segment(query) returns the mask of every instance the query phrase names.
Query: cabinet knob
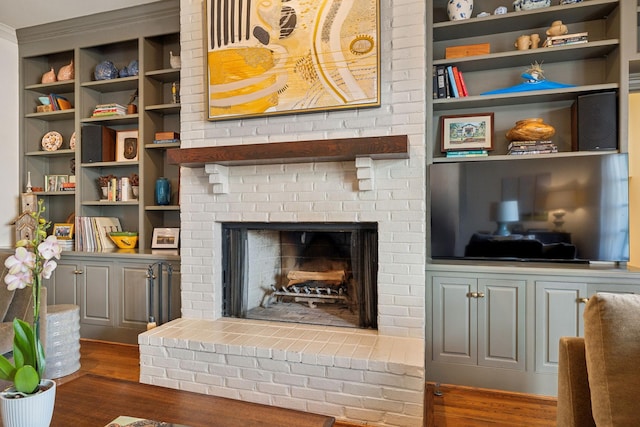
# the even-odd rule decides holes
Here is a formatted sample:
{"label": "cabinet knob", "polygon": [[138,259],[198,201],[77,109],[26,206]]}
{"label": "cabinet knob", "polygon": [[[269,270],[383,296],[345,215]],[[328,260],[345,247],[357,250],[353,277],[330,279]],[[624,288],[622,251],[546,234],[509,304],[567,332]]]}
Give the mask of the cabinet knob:
{"label": "cabinet knob", "polygon": [[584,297],[582,298],[577,298],[577,302],[579,303],[583,303],[586,304],[589,300],[589,298],[584,298]]}
{"label": "cabinet knob", "polygon": [[467,297],[470,298],[476,298],[478,297],[478,293],[476,292],[469,292],[468,294],[467,292]]}
{"label": "cabinet knob", "polygon": [[73,273],[74,274],[78,275],[83,274],[83,271],[81,270],[74,270]]}
{"label": "cabinet knob", "polygon": [[485,296],[486,295],[482,292],[478,292],[477,294],[477,298],[484,298]]}

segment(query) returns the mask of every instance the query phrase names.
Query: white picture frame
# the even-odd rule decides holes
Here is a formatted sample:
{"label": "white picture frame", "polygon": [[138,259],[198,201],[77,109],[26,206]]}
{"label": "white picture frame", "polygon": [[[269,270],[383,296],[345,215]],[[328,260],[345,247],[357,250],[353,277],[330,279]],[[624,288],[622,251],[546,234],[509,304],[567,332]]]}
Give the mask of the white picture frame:
{"label": "white picture frame", "polygon": [[180,228],[154,228],[153,232],[152,243],[152,249],[177,249],[179,246],[179,240]]}

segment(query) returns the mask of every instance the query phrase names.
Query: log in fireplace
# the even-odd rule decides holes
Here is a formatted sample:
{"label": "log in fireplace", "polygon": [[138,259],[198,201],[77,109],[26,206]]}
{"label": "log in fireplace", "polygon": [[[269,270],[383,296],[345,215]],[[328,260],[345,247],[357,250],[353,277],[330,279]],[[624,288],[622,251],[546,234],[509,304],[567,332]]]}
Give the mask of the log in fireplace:
{"label": "log in fireplace", "polygon": [[378,257],[377,224],[372,223],[222,223],[223,303],[222,313],[226,317],[233,317],[363,328],[377,328],[377,273]]}

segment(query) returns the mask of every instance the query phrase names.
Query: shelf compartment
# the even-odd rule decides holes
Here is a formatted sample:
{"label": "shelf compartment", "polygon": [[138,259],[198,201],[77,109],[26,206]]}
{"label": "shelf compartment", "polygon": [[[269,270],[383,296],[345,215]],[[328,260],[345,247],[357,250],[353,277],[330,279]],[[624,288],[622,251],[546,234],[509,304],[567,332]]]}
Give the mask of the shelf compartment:
{"label": "shelf compartment", "polygon": [[66,156],[73,157],[75,154],[75,150],[67,149],[57,149],[59,150],[48,152],[50,151],[34,151],[26,152],[24,156],[31,156],[38,157],[36,156],[49,157],[59,157]]}
{"label": "shelf compartment", "polygon": [[442,157],[433,157],[433,163],[454,163],[478,161],[486,161],[523,160],[546,158],[571,157],[586,156],[597,156],[606,155],[619,152],[618,150],[614,151],[582,151],[562,152],[546,154],[526,155],[491,155],[483,157],[476,157],[464,158],[456,157],[452,158]]}
{"label": "shelf compartment", "polygon": [[181,108],[181,104],[177,103],[167,103],[169,104],[164,104],[150,105],[145,107],[145,111],[147,111],[162,114],[178,114]]}
{"label": "shelf compartment", "polygon": [[101,93],[118,92],[128,90],[134,90],[138,88],[139,78],[138,76],[134,76],[130,77],[126,77],[95,81],[83,82],[80,87],[91,89]]}
{"label": "shelf compartment", "polygon": [[179,211],[181,206],[177,205],[167,205],[163,206],[153,205],[147,205],[149,206],[145,206],[145,210],[148,211]]}
{"label": "shelf compartment", "polygon": [[[471,18],[467,20],[435,22],[433,26],[433,38],[435,42],[494,34],[498,28],[502,32],[520,31],[527,28],[547,27],[552,21],[561,20],[564,24],[568,24],[606,18],[619,4],[619,0],[591,0],[569,5],[559,5],[527,11],[512,12],[502,15],[494,15],[482,18]],[[440,2],[444,10],[446,17],[446,2]]]}
{"label": "shelf compartment", "polygon": [[30,91],[42,94],[55,93],[70,92],[74,92],[75,80],[73,79],[70,80],[60,81],[49,83],[41,84],[43,83],[34,84],[25,86],[24,90]]}
{"label": "shelf compartment", "polygon": [[480,107],[493,107],[525,104],[537,102],[552,102],[575,99],[576,95],[609,90],[619,90],[619,84],[615,83],[582,86],[577,86],[561,89],[518,92],[505,94],[471,96],[460,98],[449,98],[433,99],[433,107],[434,111],[458,110],[475,108]]}
{"label": "shelf compartment", "polygon": [[69,120],[73,120],[75,115],[75,108],[70,109],[47,112],[35,113],[31,113],[25,114],[24,118],[32,119],[36,119],[46,121],[54,121]]}
{"label": "shelf compartment", "polygon": [[555,47],[513,51],[459,58],[433,60],[433,65],[450,65],[455,64],[460,69],[465,72],[470,72],[495,69],[512,67],[519,64],[525,64],[537,62],[543,64],[558,62],[572,61],[596,58],[604,58],[619,47],[620,39],[608,39],[581,44]]}
{"label": "shelf compartment", "polygon": [[163,69],[161,70],[156,70],[145,73],[145,76],[153,79],[163,83],[168,83],[180,80],[180,69]]}
{"label": "shelf compartment", "polygon": [[118,115],[115,116],[99,117],[92,118],[94,117],[85,118],[81,119],[81,123],[108,123],[115,126],[115,125],[138,124],[139,114],[135,113],[137,114]]}

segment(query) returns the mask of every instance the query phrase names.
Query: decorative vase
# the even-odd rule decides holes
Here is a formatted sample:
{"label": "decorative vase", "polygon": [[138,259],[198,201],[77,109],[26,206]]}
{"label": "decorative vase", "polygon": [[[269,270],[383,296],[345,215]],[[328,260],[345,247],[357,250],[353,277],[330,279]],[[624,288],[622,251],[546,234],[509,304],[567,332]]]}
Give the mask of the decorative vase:
{"label": "decorative vase", "polygon": [[70,80],[74,78],[74,67],[73,60],[71,60],[71,61],[68,65],[61,67],[58,73],[57,77],[58,81],[61,81]]}
{"label": "decorative vase", "polygon": [[94,76],[96,80],[104,80],[113,79],[118,77],[118,70],[112,62],[108,60],[105,60],[97,65],[95,69]]}
{"label": "decorative vase", "polygon": [[507,132],[506,137],[509,141],[530,141],[547,140],[555,134],[555,129],[554,127],[543,122],[543,119],[539,118],[528,118],[516,122],[516,126],[511,129]]}
{"label": "decorative vase", "polygon": [[171,196],[171,188],[170,183],[168,179],[163,177],[159,177],[156,182],[155,191],[156,205],[169,205]]}
{"label": "decorative vase", "polygon": [[106,186],[102,187],[101,186],[102,197],[103,199],[107,199],[108,197],[108,187]]}
{"label": "decorative vase", "polygon": [[471,16],[473,9],[473,0],[448,0],[447,11],[448,16],[450,21],[459,20],[463,20],[471,18]]}
{"label": "decorative vase", "polygon": [[551,0],[515,0],[513,3],[514,11],[522,11],[531,10],[539,8],[549,7],[551,4]]}
{"label": "decorative vase", "polygon": [[56,81],[56,76],[55,72],[53,68],[51,68],[50,71],[44,73],[41,78],[41,83],[44,84],[52,83]]}
{"label": "decorative vase", "polygon": [[13,388],[12,386],[0,395],[0,410],[4,427],[49,427],[53,414],[56,391],[56,383],[51,380],[43,379],[40,383],[40,387],[41,391],[35,394],[19,398],[10,398],[5,394]]}
{"label": "decorative vase", "polygon": [[139,195],[139,186],[137,185],[132,185],[132,193],[134,198],[137,199]]}

